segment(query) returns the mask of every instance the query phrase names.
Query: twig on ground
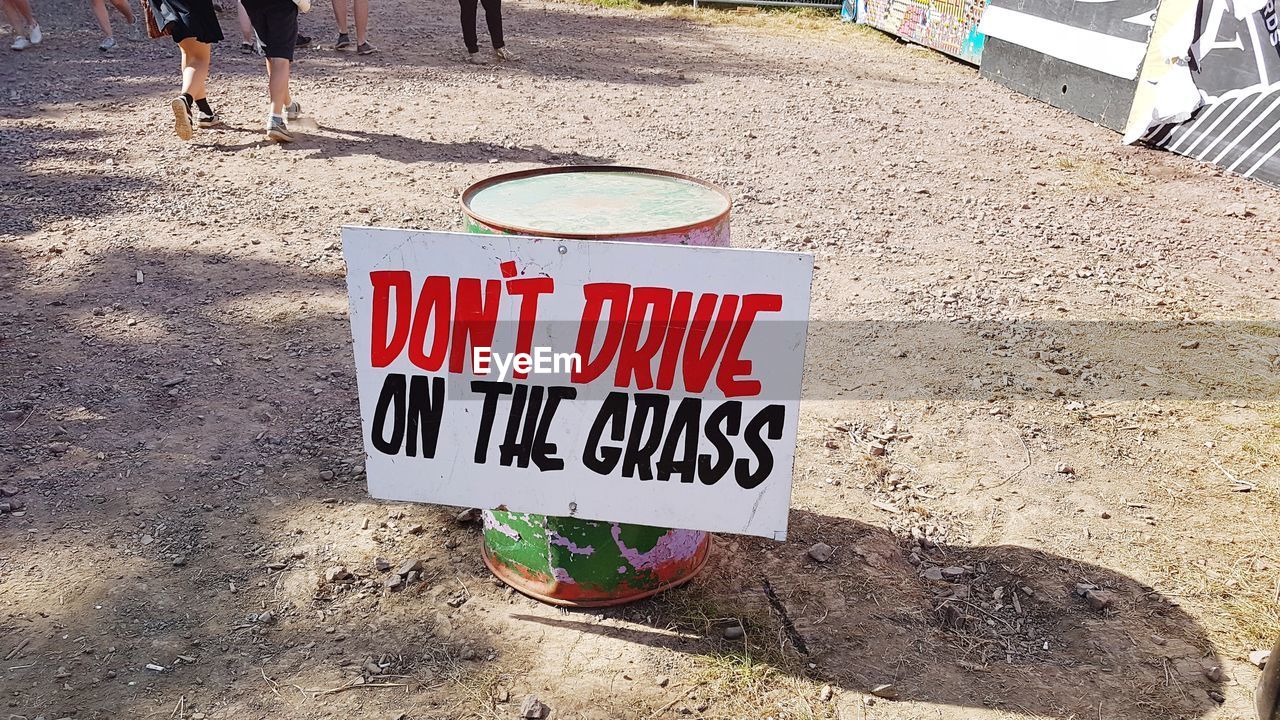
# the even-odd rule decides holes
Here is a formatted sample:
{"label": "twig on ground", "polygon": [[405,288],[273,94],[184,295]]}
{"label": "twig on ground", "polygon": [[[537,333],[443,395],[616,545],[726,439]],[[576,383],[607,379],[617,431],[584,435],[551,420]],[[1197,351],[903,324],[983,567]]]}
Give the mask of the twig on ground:
{"label": "twig on ground", "polygon": [[265,670],[262,668],[260,668],[260,672],[264,680],[268,682],[271,686],[272,691],[277,697],[281,697],[281,696],[278,690],[279,686],[276,682],[272,680],[267,676],[265,674]]}
{"label": "twig on ground", "polygon": [[30,642],[30,638],[25,638],[5,656],[4,661],[9,661],[19,654]]}
{"label": "twig on ground", "polygon": [[649,715],[646,720],[650,720],[657,717],[668,710],[680,701],[689,695],[701,685],[701,682],[690,687],[663,706]]}

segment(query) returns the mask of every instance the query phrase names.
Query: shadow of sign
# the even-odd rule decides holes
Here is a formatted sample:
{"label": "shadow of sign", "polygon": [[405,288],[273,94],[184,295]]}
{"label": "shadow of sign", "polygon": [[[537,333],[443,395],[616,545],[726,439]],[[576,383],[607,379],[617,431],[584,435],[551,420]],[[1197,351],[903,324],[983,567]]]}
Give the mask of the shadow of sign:
{"label": "shadow of sign", "polygon": [[[1212,711],[1221,683],[1217,656],[1201,627],[1176,602],[1131,577],[1069,557],[1016,546],[927,547],[860,522],[794,510],[792,520],[796,536],[815,534],[836,550],[830,560],[819,564],[803,553],[804,544],[721,537],[706,572],[691,585],[648,602],[590,617],[578,612],[568,616],[512,615],[518,621],[688,653],[707,660],[765,661],[796,676],[834,686],[837,704],[876,703],[891,699],[1014,712],[1036,717],[1190,718]],[[765,589],[766,582],[778,599],[772,604]],[[876,689],[881,698],[858,696]]]}

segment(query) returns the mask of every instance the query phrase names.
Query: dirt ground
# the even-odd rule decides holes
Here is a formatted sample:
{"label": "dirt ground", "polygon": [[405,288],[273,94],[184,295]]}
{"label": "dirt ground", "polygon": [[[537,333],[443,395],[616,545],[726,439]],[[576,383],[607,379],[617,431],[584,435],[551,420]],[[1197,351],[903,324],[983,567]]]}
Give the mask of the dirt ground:
{"label": "dirt ground", "polygon": [[[309,115],[301,141],[284,148],[262,142],[265,85],[259,59],[219,46],[210,96],[229,124],[185,144],[171,135],[166,100],[175,90],[177,55],[169,42],[128,43],[106,56],[80,3],[36,0],[48,40],[35,51],[0,54],[0,419],[0,550],[0,718],[514,718],[532,693],[558,718],[1249,718],[1258,670],[1247,658],[1279,631],[1280,297],[1276,191],[1166,153],[1118,145],[1118,135],[979,79],[975,69],[830,19],[509,1],[505,18],[518,65],[461,65],[454,5],[375,1],[372,58],[320,49],[300,52],[294,90]],[[586,162],[637,164],[684,171],[724,184],[733,194],[735,246],[812,251],[818,261],[789,542],[719,536],[708,570],[688,587],[623,609],[570,613],[538,604],[493,583],[479,559],[479,528],[448,508],[377,503],[366,496],[338,227],[344,223],[458,229],[460,189],[500,170]],[[385,591],[374,557],[424,561],[424,581],[402,592]],[[316,8],[302,30],[328,39],[328,8]],[[819,540],[836,548],[832,560],[817,564],[805,552]],[[350,585],[323,581],[335,564],[356,574]],[[769,604],[766,580],[788,619]]]}

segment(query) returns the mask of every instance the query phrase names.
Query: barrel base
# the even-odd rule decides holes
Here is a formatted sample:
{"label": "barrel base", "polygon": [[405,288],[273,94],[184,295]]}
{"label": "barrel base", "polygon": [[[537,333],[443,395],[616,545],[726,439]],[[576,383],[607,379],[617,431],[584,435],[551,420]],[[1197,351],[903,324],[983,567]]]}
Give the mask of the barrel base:
{"label": "barrel base", "polygon": [[492,574],[505,584],[524,595],[544,603],[558,606],[583,608],[617,606],[641,600],[683,585],[695,578],[704,568],[710,555],[711,536],[708,532],[686,572],[659,585],[612,597],[576,597],[572,584],[527,575],[500,561],[496,558],[487,544],[482,547],[483,561]]}

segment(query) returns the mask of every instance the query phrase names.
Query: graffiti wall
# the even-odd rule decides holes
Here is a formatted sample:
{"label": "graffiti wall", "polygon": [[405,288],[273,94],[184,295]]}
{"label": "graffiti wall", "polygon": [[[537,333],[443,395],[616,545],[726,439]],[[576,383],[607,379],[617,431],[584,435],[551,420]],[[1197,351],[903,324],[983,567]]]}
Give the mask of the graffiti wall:
{"label": "graffiti wall", "polygon": [[1280,24],[1277,20],[1276,0],[1163,0],[1152,33],[1151,49],[1144,63],[1125,135],[1126,143],[1144,139],[1157,146],[1273,184],[1280,185],[1280,53]]}
{"label": "graffiti wall", "polygon": [[1125,127],[1155,17],[1157,0],[991,0],[977,29],[986,36],[980,74],[1015,90],[1119,131]]}
{"label": "graffiti wall", "polygon": [[842,15],[846,19],[873,26],[911,42],[934,49],[975,65],[981,61],[984,39],[977,29],[987,0],[845,0]]}

